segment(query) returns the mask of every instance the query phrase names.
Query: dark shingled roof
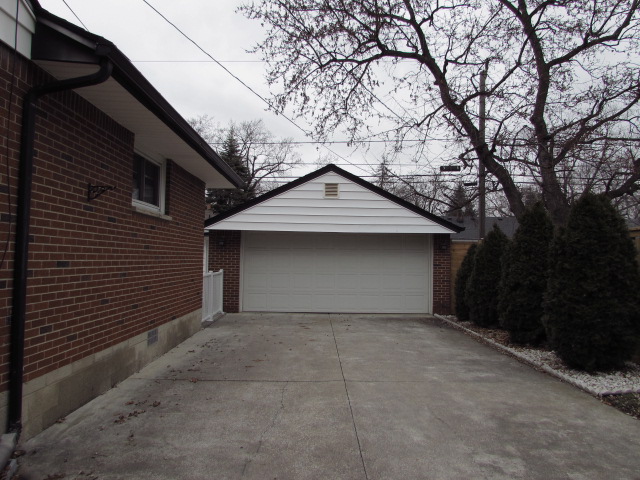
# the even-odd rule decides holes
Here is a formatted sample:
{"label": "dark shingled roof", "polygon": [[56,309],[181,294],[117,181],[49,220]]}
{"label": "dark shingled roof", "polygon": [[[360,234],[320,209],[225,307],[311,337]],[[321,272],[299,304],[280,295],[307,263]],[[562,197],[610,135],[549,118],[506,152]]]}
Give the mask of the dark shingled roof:
{"label": "dark shingled roof", "polygon": [[[446,216],[445,219],[450,222],[464,228],[464,230],[451,236],[452,241],[460,241],[479,240],[478,234],[479,222],[477,217],[464,217]],[[485,235],[492,229],[494,224],[497,225],[508,238],[512,238],[518,226],[517,218],[513,217],[485,217]]]}

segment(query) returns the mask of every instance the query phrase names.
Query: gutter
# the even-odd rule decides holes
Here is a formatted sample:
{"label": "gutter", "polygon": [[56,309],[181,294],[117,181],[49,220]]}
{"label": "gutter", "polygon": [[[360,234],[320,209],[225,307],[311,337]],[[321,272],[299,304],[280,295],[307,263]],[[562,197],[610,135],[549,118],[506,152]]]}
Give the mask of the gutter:
{"label": "gutter", "polygon": [[38,100],[45,95],[103,83],[111,76],[113,65],[109,60],[103,57],[100,61],[100,70],[89,75],[52,82],[31,88],[25,96],[23,105],[17,201],[16,228],[14,263],[13,295],[10,336],[10,353],[8,427],[9,432],[20,434],[22,427],[22,404],[24,373],[24,354],[28,265],[29,232],[30,222],[35,130]]}

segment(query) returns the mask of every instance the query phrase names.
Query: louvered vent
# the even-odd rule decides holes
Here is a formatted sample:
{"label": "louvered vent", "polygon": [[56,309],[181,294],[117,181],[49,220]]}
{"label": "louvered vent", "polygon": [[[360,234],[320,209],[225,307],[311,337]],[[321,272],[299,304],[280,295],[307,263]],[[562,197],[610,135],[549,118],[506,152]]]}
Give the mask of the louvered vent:
{"label": "louvered vent", "polygon": [[338,198],[339,196],[339,184],[337,183],[325,183],[324,186],[324,194],[325,198]]}

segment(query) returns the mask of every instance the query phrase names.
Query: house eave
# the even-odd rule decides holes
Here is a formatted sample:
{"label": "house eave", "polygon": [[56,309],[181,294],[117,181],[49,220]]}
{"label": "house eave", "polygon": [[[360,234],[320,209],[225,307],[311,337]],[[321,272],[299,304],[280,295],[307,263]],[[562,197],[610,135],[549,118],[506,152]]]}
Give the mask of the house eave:
{"label": "house eave", "polygon": [[37,21],[35,33],[32,40],[32,60],[56,79],[70,78],[89,73],[97,69],[101,58],[107,58],[113,65],[112,78],[102,84],[76,90],[77,93],[135,134],[135,148],[152,157],[170,159],[198,178],[204,181],[207,187],[220,188],[234,188],[242,186],[242,180],[196,132],[187,122],[133,65],[130,61],[112,42],[84,30],[55,16],[38,6],[36,10]]}

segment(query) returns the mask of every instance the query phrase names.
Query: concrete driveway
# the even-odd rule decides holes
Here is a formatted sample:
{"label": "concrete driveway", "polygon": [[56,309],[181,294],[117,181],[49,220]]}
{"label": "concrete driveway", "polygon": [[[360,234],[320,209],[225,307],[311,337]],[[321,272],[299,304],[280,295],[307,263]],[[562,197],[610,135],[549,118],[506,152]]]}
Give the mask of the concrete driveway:
{"label": "concrete driveway", "polygon": [[640,479],[640,423],[578,390],[534,370],[431,319],[412,316],[237,314],[222,318],[118,386],[23,445],[27,453],[22,457],[21,478],[28,479],[331,479]]}

